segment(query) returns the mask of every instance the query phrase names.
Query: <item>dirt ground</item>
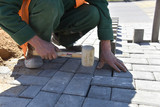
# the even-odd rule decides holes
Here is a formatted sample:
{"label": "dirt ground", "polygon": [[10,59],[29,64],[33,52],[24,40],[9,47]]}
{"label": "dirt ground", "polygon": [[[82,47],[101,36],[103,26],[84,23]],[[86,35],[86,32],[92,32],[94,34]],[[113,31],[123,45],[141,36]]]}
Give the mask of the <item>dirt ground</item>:
{"label": "dirt ground", "polygon": [[0,65],[5,65],[5,62],[12,58],[18,58],[22,57],[23,53],[19,46],[6,32],[0,28]]}

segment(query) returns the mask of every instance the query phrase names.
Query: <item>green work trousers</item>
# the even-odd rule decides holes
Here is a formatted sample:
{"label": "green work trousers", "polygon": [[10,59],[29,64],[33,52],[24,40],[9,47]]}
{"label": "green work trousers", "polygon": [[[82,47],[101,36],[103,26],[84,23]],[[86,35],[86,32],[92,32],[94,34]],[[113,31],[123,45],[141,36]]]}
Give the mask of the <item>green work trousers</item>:
{"label": "green work trousers", "polygon": [[100,18],[99,12],[97,8],[96,7],[92,5],[84,4],[81,6],[77,8],[74,8],[75,2],[74,0],[38,0],[38,3],[32,7],[29,8],[30,14],[30,25],[32,28],[40,38],[44,39],[42,40],[50,41],[51,37],[51,34],[54,33],[59,37],[59,40],[60,44],[66,47],[72,46],[74,42],[78,40],[79,39],[90,30],[97,26],[99,22]]}

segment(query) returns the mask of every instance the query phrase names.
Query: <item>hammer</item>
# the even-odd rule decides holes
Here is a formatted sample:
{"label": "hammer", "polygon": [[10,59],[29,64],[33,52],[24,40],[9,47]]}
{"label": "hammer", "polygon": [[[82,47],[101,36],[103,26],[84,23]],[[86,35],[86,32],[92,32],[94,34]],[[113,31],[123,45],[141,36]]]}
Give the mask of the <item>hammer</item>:
{"label": "hammer", "polygon": [[[88,67],[93,66],[94,62],[94,47],[93,46],[85,45],[87,46],[82,46],[82,53],[80,52],[57,52],[58,57],[68,57],[77,58],[81,58],[81,62],[83,66]],[[33,55],[38,55],[34,50]]]}

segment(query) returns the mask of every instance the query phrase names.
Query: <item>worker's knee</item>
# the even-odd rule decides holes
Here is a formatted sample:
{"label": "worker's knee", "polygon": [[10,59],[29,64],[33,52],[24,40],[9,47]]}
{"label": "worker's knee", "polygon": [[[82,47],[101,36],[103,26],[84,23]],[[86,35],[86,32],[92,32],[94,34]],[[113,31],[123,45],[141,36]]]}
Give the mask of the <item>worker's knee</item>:
{"label": "worker's knee", "polygon": [[99,23],[100,19],[100,15],[98,9],[96,7],[92,5],[88,5],[86,11],[85,11],[88,18],[92,24],[97,25]]}

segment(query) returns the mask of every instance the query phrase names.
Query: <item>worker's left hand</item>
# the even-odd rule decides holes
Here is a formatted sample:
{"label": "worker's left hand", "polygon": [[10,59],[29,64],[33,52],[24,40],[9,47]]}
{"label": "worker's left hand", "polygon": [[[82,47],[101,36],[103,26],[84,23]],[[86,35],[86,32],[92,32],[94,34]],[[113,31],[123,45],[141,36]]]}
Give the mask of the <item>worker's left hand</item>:
{"label": "worker's left hand", "polygon": [[101,43],[101,48],[100,61],[97,67],[99,69],[101,69],[104,65],[105,63],[111,66],[115,71],[120,72],[121,72],[121,70],[125,72],[129,71],[127,69],[121,60],[117,59],[111,51],[110,40],[109,42],[105,43],[107,42],[102,43],[104,42]]}

